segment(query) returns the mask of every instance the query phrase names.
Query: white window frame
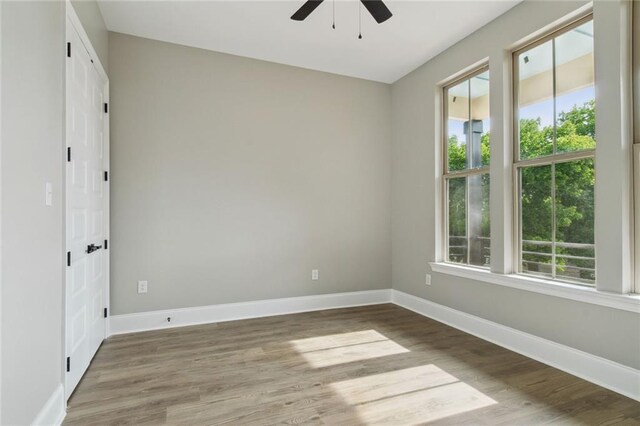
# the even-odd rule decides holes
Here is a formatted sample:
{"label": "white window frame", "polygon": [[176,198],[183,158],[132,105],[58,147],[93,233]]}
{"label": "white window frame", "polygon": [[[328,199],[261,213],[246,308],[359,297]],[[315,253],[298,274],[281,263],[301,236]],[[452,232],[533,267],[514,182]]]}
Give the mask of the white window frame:
{"label": "white window frame", "polygon": [[[633,118],[632,104],[631,27],[631,2],[595,2],[580,7],[560,21],[552,23],[540,30],[503,46],[498,46],[477,65],[488,61],[493,71],[491,75],[491,111],[492,116],[491,151],[491,236],[492,240],[491,271],[444,261],[447,254],[443,253],[445,229],[443,225],[444,199],[441,143],[444,117],[438,117],[435,130],[436,152],[435,162],[436,190],[439,194],[434,205],[436,242],[434,262],[429,262],[432,272],[473,280],[491,285],[497,285],[640,314],[640,211],[640,203],[636,210],[637,225],[636,277],[636,294],[633,293],[634,233],[632,157],[637,164],[636,173],[640,172],[640,153],[632,154],[633,131],[631,125]],[[513,110],[513,75],[512,52],[588,15],[593,15],[595,37],[594,41],[595,75],[599,108],[607,108],[609,114],[599,114],[596,118],[596,153],[599,169],[608,171],[597,176],[595,216],[596,224],[595,246],[598,252],[596,288],[540,278],[515,273],[514,265],[519,261],[515,257],[516,239],[514,205],[519,201],[514,197],[513,181]],[[437,84],[436,107],[439,115],[444,111],[442,87],[449,83],[446,78]],[[636,17],[635,43],[640,46],[640,17]],[[638,196],[640,202],[640,174],[636,177]],[[640,82],[635,94],[640,100]],[[640,124],[640,110],[635,113]],[[636,141],[640,144],[640,129]],[[640,47],[637,52],[640,65]],[[609,31],[618,27],[621,31]]]}
{"label": "white window frame", "polygon": [[634,284],[632,287],[632,293],[639,294],[640,292],[640,142],[636,138],[636,142],[633,147],[633,152],[634,197],[635,233],[635,253],[634,276],[635,274]]}
{"label": "white window frame", "polygon": [[[555,199],[555,176],[553,172],[555,165],[585,159],[593,159],[595,164],[596,154],[596,149],[562,153],[555,152],[550,155],[528,159],[520,159],[519,110],[519,86],[519,62],[518,58],[523,53],[552,40],[568,32],[577,27],[593,20],[592,12],[573,20],[533,41],[512,51],[512,60],[513,72],[512,76],[513,92],[512,114],[513,144],[513,162],[514,216],[513,220],[514,230],[514,262],[513,269],[516,273],[524,276],[541,278],[554,282],[559,282],[595,288],[596,284],[590,285],[556,277],[555,240],[556,224],[555,212],[552,213],[552,277],[543,277],[523,271],[522,264],[522,220],[520,208],[521,193],[520,172],[524,168],[550,165],[552,169],[551,178],[551,193]],[[555,60],[554,58],[553,80],[555,97]],[[554,120],[556,115],[554,110]]]}
{"label": "white window frame", "polygon": [[[448,81],[441,86],[442,100],[442,133],[441,137],[442,155],[442,187],[441,192],[443,196],[442,205],[442,232],[441,236],[443,243],[443,262],[455,265],[461,265],[472,268],[486,270],[491,266],[469,265],[469,235],[467,235],[467,263],[450,262],[449,257],[449,199],[448,180],[454,178],[466,178],[477,175],[490,174],[490,166],[486,165],[478,168],[468,168],[458,171],[449,171],[448,144],[449,135],[448,134],[448,90],[453,87],[459,84],[485,72],[490,71],[488,61],[475,67],[459,76]],[[468,206],[468,191],[466,191],[465,212],[466,212],[467,234],[469,217]]]}
{"label": "white window frame", "polygon": [[632,286],[632,292],[636,293],[640,293],[640,4],[637,1],[631,2],[632,12],[632,60],[633,76],[632,80],[633,90],[633,162],[634,212],[635,241],[634,246],[634,282]]}

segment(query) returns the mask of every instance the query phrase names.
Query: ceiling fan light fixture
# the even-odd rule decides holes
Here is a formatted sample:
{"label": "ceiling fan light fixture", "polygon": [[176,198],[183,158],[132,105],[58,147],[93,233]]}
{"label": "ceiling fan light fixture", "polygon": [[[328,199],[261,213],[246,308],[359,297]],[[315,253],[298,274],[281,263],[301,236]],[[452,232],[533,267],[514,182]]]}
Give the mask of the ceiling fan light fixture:
{"label": "ceiling fan light fixture", "polygon": [[[365,6],[365,7],[373,17],[378,24],[386,21],[393,15],[382,0],[360,0],[360,4]],[[292,20],[303,21],[324,1],[322,0],[307,0],[291,17]]]}

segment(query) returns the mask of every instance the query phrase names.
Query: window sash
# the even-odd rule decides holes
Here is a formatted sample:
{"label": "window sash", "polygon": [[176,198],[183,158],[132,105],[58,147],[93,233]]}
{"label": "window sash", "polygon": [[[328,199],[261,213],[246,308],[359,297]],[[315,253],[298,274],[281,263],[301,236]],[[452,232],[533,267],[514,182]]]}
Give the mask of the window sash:
{"label": "window sash", "polygon": [[[586,15],[559,28],[519,48],[512,53],[512,64],[513,72],[512,76],[513,92],[513,102],[512,106],[513,122],[513,149],[514,163],[518,163],[522,161],[527,161],[521,159],[520,144],[520,136],[519,132],[520,128],[519,105],[519,59],[520,55],[532,49],[558,37],[585,23],[593,20],[593,13],[591,12]],[[552,56],[553,64],[553,88],[554,98],[556,92],[555,63],[555,48]],[[564,154],[556,152],[556,136],[554,131],[553,154],[538,158],[551,157]],[[556,110],[554,101],[554,112],[553,110],[554,122],[556,119]]]}
{"label": "window sash", "polygon": [[[443,177],[442,182],[443,188],[442,192],[443,196],[442,210],[443,224],[442,230],[443,248],[443,258],[445,262],[457,264],[461,264],[472,267],[484,269],[489,269],[489,265],[476,265],[470,263],[470,244],[471,236],[469,230],[469,192],[468,187],[469,177],[474,176],[489,175],[490,166],[486,165],[481,167],[470,168],[469,165],[468,151],[464,170],[449,171],[449,90],[454,87],[466,81],[470,82],[472,78],[488,71],[489,71],[489,65],[485,64],[462,75],[448,83],[442,90],[443,98],[441,111],[443,112],[442,123],[442,142],[443,150],[442,163]],[[466,178],[465,201],[465,222],[466,254],[464,263],[450,261],[450,250],[449,219],[450,212],[449,193],[449,181],[456,178]],[[473,126],[467,126],[466,143],[468,148],[471,139],[470,134]],[[469,120],[471,120],[471,97],[469,93],[469,104],[468,108],[469,112]]]}
{"label": "window sash", "polygon": [[[557,135],[555,131],[557,118],[556,103],[556,62],[555,39],[573,29],[593,20],[593,15],[591,11],[584,16],[565,25],[523,46],[512,53],[512,67],[513,101],[512,106],[513,122],[513,182],[514,238],[514,271],[519,274],[530,276],[538,276],[523,270],[523,243],[522,232],[523,228],[521,206],[522,200],[521,173],[524,168],[550,165],[554,171],[554,165],[586,159],[595,159],[595,149],[591,149],[566,152],[557,152]],[[519,105],[520,79],[519,64],[521,55],[552,40],[552,57],[553,111],[554,129],[552,154],[525,159],[521,159],[520,128],[520,109]],[[552,264],[552,276],[544,276],[554,281],[576,284],[583,284],[594,287],[596,283],[586,284],[582,282],[565,279],[556,275],[557,259],[555,247],[557,247],[556,234],[556,213],[554,208],[552,212]],[[552,173],[551,192],[555,204],[555,173]]]}
{"label": "window sash", "polygon": [[556,198],[555,171],[553,168],[555,165],[588,159],[593,159],[595,168],[595,150],[588,150],[542,157],[530,160],[522,161],[514,164],[513,172],[514,188],[514,200],[515,249],[516,255],[514,259],[516,264],[514,270],[519,274],[527,276],[541,277],[554,281],[582,285],[595,288],[596,283],[587,282],[579,280],[572,280],[557,276],[557,257],[567,257],[567,255],[558,256],[555,249],[559,246],[574,248],[587,248],[587,246],[593,246],[594,254],[594,261],[597,257],[595,250],[595,244],[569,243],[556,241],[556,234],[557,228],[555,207],[552,211],[552,221],[551,228],[552,236],[549,242],[552,246],[552,261],[549,265],[553,268],[551,276],[534,274],[523,270],[523,243],[522,232],[523,228],[521,204],[522,198],[521,171],[527,168],[545,166],[552,166],[552,173],[550,189],[552,198],[554,199],[554,207]]}
{"label": "window sash", "polygon": [[[468,177],[475,176],[481,176],[485,175],[490,176],[489,169],[490,168],[486,167],[481,169],[470,169],[462,172],[445,175],[443,180],[444,186],[444,222],[444,240],[444,261],[448,263],[459,264],[471,267],[485,269],[491,269],[489,264],[478,265],[471,263],[471,240],[474,238],[469,231],[470,228],[469,223],[470,222],[469,202]],[[465,178],[465,224],[466,254],[464,262],[455,262],[450,259],[450,244],[449,223],[450,205],[449,200],[449,180]],[[491,237],[482,237],[490,240]]]}
{"label": "window sash", "polygon": [[[462,172],[460,171],[449,171],[449,155],[448,148],[449,130],[448,126],[449,112],[449,97],[448,93],[450,89],[461,83],[490,70],[488,64],[482,66],[462,75],[444,86],[443,89],[443,104],[442,108],[443,114],[443,122],[442,126],[443,132],[443,164],[442,169],[445,176],[450,174]],[[488,170],[489,166],[485,166],[480,168],[469,168],[467,160],[467,165],[464,171],[486,169]],[[467,133],[467,143],[469,143],[470,137]],[[469,102],[469,110],[471,110],[471,102]],[[471,129],[471,126],[468,126],[468,133]]]}

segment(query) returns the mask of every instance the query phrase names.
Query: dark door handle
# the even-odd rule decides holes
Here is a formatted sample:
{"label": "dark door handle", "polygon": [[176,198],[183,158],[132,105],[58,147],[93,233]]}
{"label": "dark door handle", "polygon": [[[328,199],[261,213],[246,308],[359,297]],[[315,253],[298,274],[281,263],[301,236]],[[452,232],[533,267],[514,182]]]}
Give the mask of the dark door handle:
{"label": "dark door handle", "polygon": [[99,245],[91,244],[87,246],[87,253],[89,254],[102,248],[102,245]]}

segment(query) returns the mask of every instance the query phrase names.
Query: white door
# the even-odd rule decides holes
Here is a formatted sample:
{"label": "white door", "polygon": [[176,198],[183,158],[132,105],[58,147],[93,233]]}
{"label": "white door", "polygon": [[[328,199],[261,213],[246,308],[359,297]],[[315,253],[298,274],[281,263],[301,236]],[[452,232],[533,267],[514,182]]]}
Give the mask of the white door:
{"label": "white door", "polygon": [[105,253],[106,231],[105,132],[105,97],[106,83],[95,68],[90,57],[73,25],[67,21],[67,40],[66,95],[66,132],[67,154],[66,181],[66,237],[67,253],[65,318],[66,322],[65,342],[67,370],[65,388],[67,398],[71,395],[106,335],[106,258]]}

